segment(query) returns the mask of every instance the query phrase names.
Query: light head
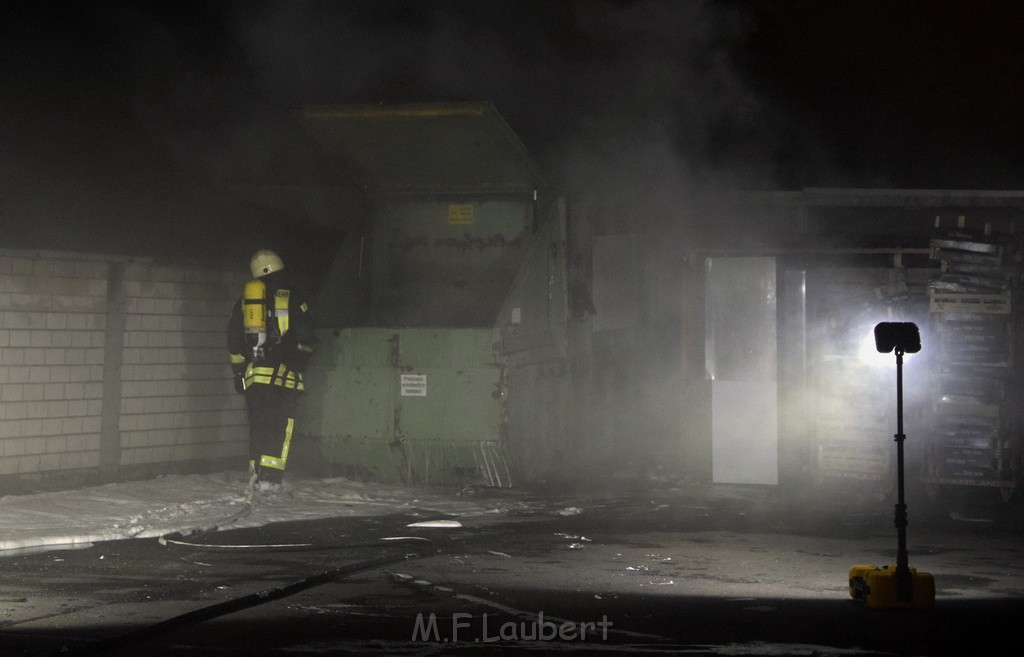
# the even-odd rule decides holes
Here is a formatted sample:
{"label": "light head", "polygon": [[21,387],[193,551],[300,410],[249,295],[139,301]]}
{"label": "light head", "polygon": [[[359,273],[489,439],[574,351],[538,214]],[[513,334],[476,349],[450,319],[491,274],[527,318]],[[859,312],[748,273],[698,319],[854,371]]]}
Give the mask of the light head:
{"label": "light head", "polygon": [[881,353],[888,353],[895,350],[902,353],[915,353],[921,351],[921,342],[919,330],[916,324],[909,322],[881,322],[875,326],[874,331],[875,342],[877,351]]}

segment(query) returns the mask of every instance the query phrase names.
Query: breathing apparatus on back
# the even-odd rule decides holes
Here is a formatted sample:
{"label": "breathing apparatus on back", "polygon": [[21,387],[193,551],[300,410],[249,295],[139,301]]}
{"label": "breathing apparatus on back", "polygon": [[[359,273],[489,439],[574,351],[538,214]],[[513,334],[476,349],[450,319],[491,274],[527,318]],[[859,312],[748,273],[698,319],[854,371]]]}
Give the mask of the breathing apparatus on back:
{"label": "breathing apparatus on back", "polygon": [[252,350],[252,360],[257,363],[263,359],[264,351],[268,338],[268,318],[274,316],[276,308],[267,304],[266,284],[262,277],[285,268],[283,262],[275,252],[268,250],[260,250],[253,257],[250,263],[251,274],[255,277],[245,284],[243,296],[243,321],[246,345]]}
{"label": "breathing apparatus on back", "polygon": [[266,286],[262,280],[256,278],[247,282],[244,288],[243,299],[243,322],[246,345],[252,350],[252,358],[253,362],[262,360],[264,347],[267,337],[267,319]]}

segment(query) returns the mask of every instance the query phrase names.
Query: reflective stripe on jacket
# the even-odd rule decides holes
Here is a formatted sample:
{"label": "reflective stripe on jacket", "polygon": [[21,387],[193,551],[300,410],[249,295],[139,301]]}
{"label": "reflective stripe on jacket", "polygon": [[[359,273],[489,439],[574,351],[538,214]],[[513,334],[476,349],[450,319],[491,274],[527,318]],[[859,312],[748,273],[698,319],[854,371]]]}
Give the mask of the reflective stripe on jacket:
{"label": "reflective stripe on jacket", "polygon": [[250,362],[246,368],[244,375],[245,384],[247,388],[254,384],[262,384],[277,385],[289,389],[305,391],[302,374],[290,370],[282,363],[276,367],[270,366],[260,366]]}

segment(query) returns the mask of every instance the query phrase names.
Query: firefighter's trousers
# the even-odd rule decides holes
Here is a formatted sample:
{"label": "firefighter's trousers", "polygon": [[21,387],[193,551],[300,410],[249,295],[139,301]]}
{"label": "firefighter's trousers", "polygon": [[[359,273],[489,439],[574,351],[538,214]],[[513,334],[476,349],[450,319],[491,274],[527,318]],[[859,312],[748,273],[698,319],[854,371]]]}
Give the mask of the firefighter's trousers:
{"label": "firefighter's trousers", "polygon": [[249,461],[255,468],[258,480],[263,481],[281,483],[287,462],[294,429],[294,419],[298,392],[270,384],[255,384],[246,390],[245,396],[247,407],[250,439],[249,444]]}

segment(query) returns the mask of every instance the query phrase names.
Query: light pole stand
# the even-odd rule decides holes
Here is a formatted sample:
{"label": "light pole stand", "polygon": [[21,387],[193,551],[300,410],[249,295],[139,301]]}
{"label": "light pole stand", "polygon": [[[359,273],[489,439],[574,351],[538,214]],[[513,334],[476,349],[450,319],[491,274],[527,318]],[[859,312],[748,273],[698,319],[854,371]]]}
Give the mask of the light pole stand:
{"label": "light pole stand", "polygon": [[903,364],[904,354],[918,352],[921,347],[917,326],[911,323],[884,322],[875,326],[875,338],[877,350],[883,353],[894,351],[896,356],[897,394],[897,431],[895,435],[897,450],[897,502],[895,506],[895,525],[897,529],[897,557],[895,566],[855,565],[850,569],[848,578],[850,595],[856,600],[865,602],[868,607],[879,608],[932,608],[935,601],[935,588],[933,575],[909,568],[906,533],[908,523],[905,497],[904,448],[905,438],[903,416]]}

